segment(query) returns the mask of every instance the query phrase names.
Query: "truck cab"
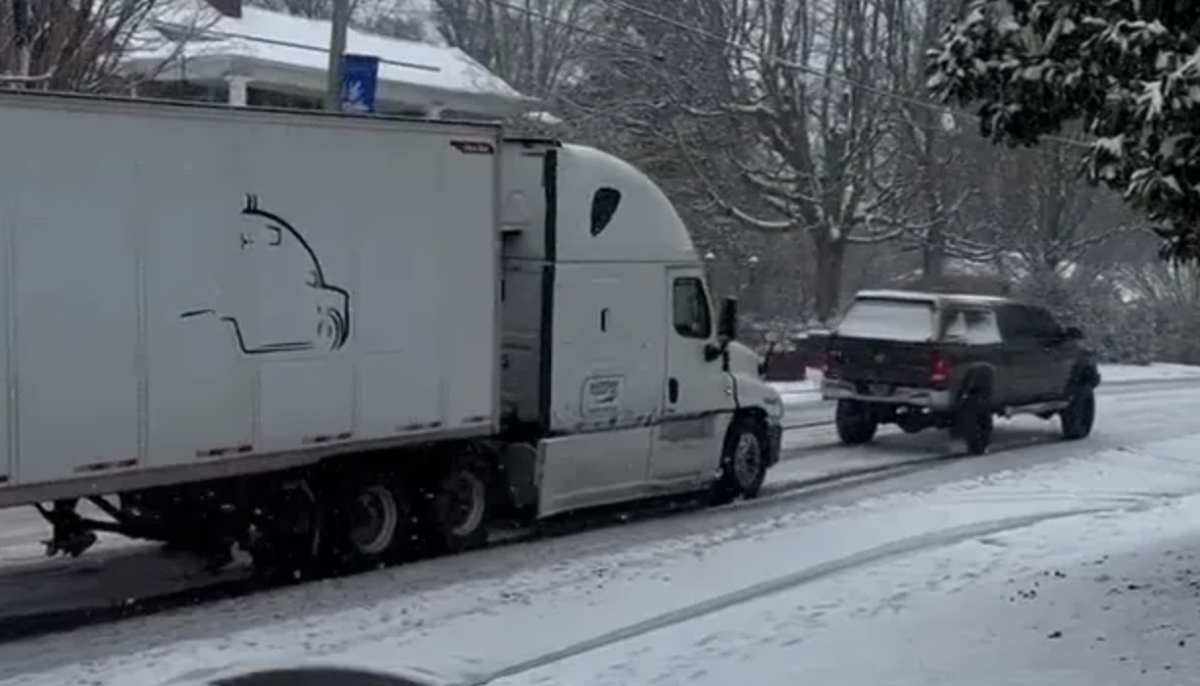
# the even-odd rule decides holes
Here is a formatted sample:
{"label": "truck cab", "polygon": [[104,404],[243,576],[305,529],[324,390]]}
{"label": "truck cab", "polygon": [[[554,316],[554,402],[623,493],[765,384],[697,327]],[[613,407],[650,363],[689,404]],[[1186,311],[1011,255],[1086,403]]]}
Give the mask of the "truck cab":
{"label": "truck cab", "polygon": [[510,429],[527,434],[529,450],[507,465],[516,504],[535,507],[539,516],[665,494],[714,488],[724,496],[755,496],[767,468],[778,460],[783,407],[778,393],[761,378],[759,356],[736,340],[736,301],[727,301],[718,313],[706,284],[703,265],[686,228],[664,193],[645,175],[620,159],[595,149],[546,141],[509,139],[502,154],[501,231],[504,284],[502,290],[503,347],[502,382]]}

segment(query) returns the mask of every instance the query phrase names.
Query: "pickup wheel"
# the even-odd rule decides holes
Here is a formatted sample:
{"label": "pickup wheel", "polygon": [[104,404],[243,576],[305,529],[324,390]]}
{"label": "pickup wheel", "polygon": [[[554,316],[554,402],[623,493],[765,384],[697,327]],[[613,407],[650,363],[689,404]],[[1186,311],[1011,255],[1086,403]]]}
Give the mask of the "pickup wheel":
{"label": "pickup wheel", "polygon": [[980,393],[972,393],[966,397],[956,413],[953,430],[954,436],[964,441],[967,453],[971,455],[983,455],[990,445],[994,428],[992,410],[986,396]]}
{"label": "pickup wheel", "polygon": [[1090,386],[1078,386],[1073,390],[1068,406],[1061,411],[1059,416],[1062,436],[1066,440],[1080,440],[1090,435],[1095,421],[1096,409],[1094,391]]}
{"label": "pickup wheel", "polygon": [[765,433],[761,424],[749,417],[736,417],[727,432],[722,451],[719,476],[713,487],[712,504],[717,505],[727,504],[738,499],[753,499],[759,494],[766,477],[768,467],[766,450]]}
{"label": "pickup wheel", "polygon": [[842,399],[837,402],[835,420],[838,436],[842,443],[848,445],[861,445],[871,442],[875,437],[878,427],[878,421],[868,404],[857,400]]}

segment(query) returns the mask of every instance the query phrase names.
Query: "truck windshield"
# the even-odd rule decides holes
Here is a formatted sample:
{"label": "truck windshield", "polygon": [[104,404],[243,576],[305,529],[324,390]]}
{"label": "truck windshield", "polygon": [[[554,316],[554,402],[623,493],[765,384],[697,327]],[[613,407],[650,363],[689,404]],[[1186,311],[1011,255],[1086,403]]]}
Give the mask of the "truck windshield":
{"label": "truck windshield", "polygon": [[846,337],[913,342],[924,342],[932,339],[934,332],[934,309],[932,303],[919,301],[875,299],[858,299],[850,306],[837,328],[837,335]]}

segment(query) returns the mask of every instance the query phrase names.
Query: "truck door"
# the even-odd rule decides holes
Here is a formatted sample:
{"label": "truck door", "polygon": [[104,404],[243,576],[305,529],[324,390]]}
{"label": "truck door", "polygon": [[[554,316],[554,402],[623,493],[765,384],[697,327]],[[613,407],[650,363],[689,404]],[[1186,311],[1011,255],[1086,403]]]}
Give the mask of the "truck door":
{"label": "truck door", "polygon": [[673,267],[666,270],[670,306],[665,329],[666,361],[662,389],[662,403],[656,428],[649,476],[652,482],[676,481],[713,474],[719,465],[721,446],[734,404],[731,382],[720,361],[706,361],[705,346],[716,342],[715,320],[700,267]]}
{"label": "truck door", "polygon": [[1030,313],[1038,339],[1040,352],[1039,365],[1042,371],[1041,377],[1040,396],[1049,398],[1059,396],[1066,387],[1075,357],[1073,342],[1066,339],[1063,334],[1063,327],[1048,310],[1040,307],[1030,307]]}
{"label": "truck door", "polygon": [[1038,367],[1038,359],[1040,355],[1040,346],[1032,329],[1032,323],[1025,307],[1014,304],[1007,304],[999,308],[999,318],[1003,342],[1002,362],[1000,370],[1005,378],[1000,387],[1004,389],[1004,403],[1008,405],[1026,403],[1038,394],[1038,375],[1042,371]]}

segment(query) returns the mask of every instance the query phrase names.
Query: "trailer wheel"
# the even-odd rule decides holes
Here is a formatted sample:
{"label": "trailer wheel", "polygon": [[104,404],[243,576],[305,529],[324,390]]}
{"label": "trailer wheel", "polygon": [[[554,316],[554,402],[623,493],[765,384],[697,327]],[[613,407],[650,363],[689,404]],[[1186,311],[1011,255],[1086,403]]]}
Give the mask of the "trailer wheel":
{"label": "trailer wheel", "polygon": [[329,498],[328,527],[333,554],[339,567],[359,569],[387,564],[412,551],[413,519],[410,499],[390,475],[379,474],[365,477],[352,477]]}
{"label": "trailer wheel", "polygon": [[462,454],[451,460],[450,464],[435,474],[431,491],[423,499],[423,515],[420,519],[425,539],[436,553],[457,553],[483,546],[487,542],[489,510],[490,473],[488,462],[480,455],[472,451]]}
{"label": "trailer wheel", "polygon": [[713,487],[712,500],[713,505],[727,504],[740,498],[751,499],[757,497],[765,480],[768,468],[763,429],[760,423],[749,417],[735,417],[727,432],[722,451],[719,475]]}
{"label": "trailer wheel", "polygon": [[326,548],[325,530],[326,519],[317,494],[306,479],[298,479],[264,489],[254,523],[254,531],[248,546],[253,558],[256,573],[266,577],[299,579],[319,572]]}

